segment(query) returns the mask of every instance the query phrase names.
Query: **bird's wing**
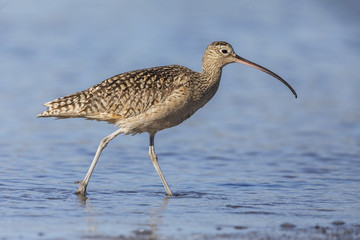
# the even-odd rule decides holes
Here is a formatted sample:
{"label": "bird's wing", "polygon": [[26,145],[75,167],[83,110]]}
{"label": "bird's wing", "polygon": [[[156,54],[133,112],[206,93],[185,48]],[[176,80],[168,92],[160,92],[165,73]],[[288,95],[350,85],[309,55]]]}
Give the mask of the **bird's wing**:
{"label": "bird's wing", "polygon": [[178,92],[177,90],[183,88],[183,84],[188,84],[188,78],[183,76],[190,70],[184,67],[174,65],[170,66],[158,67],[133,71],[117,75],[102,82],[86,90],[60,98],[54,100],[45,104],[49,109],[38,116],[41,117],[57,117],[61,118],[76,117],[83,117],[93,119],[111,121],[117,121],[115,119],[132,117],[142,113],[159,103],[163,102],[173,94]]}

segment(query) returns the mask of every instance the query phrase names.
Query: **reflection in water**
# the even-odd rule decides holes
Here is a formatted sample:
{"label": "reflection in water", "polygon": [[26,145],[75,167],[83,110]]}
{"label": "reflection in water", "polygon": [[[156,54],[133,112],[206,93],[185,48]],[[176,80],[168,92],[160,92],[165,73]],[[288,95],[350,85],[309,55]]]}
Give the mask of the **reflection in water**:
{"label": "reflection in water", "polygon": [[160,205],[156,207],[152,207],[151,210],[150,208],[148,214],[149,218],[148,222],[150,227],[150,234],[149,238],[150,240],[161,239],[161,235],[162,235],[158,228],[158,226],[162,224],[163,217],[162,217],[167,205],[168,205],[170,196],[165,196],[162,201]]}
{"label": "reflection in water", "polygon": [[78,200],[79,206],[81,206],[84,210],[86,214],[85,221],[86,225],[86,229],[85,232],[90,235],[94,234],[96,235],[98,234],[98,230],[100,225],[99,221],[97,221],[96,216],[98,215],[95,209],[90,202],[88,197],[80,195],[81,194],[76,194]]}
{"label": "reflection in water", "polygon": [[[164,211],[165,211],[171,197],[172,196],[165,196],[161,201],[159,205],[150,207],[144,214],[148,218],[147,223],[143,228],[139,228],[135,227],[135,230],[131,231],[133,234],[142,239],[146,239],[153,240],[162,238],[162,234],[159,230],[158,226],[162,224],[163,216]],[[99,237],[104,237],[106,238],[109,233],[100,231],[102,222],[101,224],[102,213],[98,212],[96,206],[92,203],[90,198],[77,195],[78,203],[84,210],[86,214],[85,222],[86,224],[86,233],[90,235],[95,235]],[[119,213],[119,217],[124,216],[125,219],[126,217],[125,213]],[[124,227],[122,224],[118,224],[118,228],[120,229]],[[141,208],[143,206],[138,206]]]}

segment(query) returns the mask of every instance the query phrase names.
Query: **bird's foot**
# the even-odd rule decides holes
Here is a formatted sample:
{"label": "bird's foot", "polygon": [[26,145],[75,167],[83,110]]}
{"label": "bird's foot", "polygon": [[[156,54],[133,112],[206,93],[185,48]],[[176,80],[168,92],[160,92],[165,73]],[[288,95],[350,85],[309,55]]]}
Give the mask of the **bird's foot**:
{"label": "bird's foot", "polygon": [[76,181],[75,184],[79,184],[80,182],[80,185],[76,192],[74,193],[80,195],[85,197],[86,193],[86,189],[87,185],[82,181]]}

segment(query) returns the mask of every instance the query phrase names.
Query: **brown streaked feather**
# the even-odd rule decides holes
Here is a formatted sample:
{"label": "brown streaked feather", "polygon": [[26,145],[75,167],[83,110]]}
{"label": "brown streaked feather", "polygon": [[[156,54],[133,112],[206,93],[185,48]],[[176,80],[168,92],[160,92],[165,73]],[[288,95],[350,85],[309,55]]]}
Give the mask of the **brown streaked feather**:
{"label": "brown streaked feather", "polygon": [[38,117],[50,117],[67,118],[82,117],[92,119],[114,122],[118,119],[133,117],[142,113],[158,103],[163,101],[170,96],[173,91],[182,86],[184,82],[180,81],[181,76],[187,73],[191,74],[191,70],[181,66],[172,65],[167,66],[151,68],[133,71],[117,75],[89,88],[89,89],[56,99],[45,104],[49,109],[38,115]]}

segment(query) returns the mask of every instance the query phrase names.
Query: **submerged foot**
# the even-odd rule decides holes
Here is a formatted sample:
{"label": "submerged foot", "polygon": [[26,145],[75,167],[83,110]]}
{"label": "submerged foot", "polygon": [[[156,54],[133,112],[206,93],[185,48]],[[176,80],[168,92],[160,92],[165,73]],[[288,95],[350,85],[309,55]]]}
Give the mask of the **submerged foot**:
{"label": "submerged foot", "polygon": [[80,184],[80,186],[79,187],[75,193],[76,194],[80,195],[85,197],[86,193],[86,189],[87,185],[82,182],[84,181],[76,181],[75,184],[81,183]]}
{"label": "submerged foot", "polygon": [[165,197],[169,197],[173,196],[173,194],[170,190],[169,188],[169,192],[168,190],[165,195],[167,196]]}

